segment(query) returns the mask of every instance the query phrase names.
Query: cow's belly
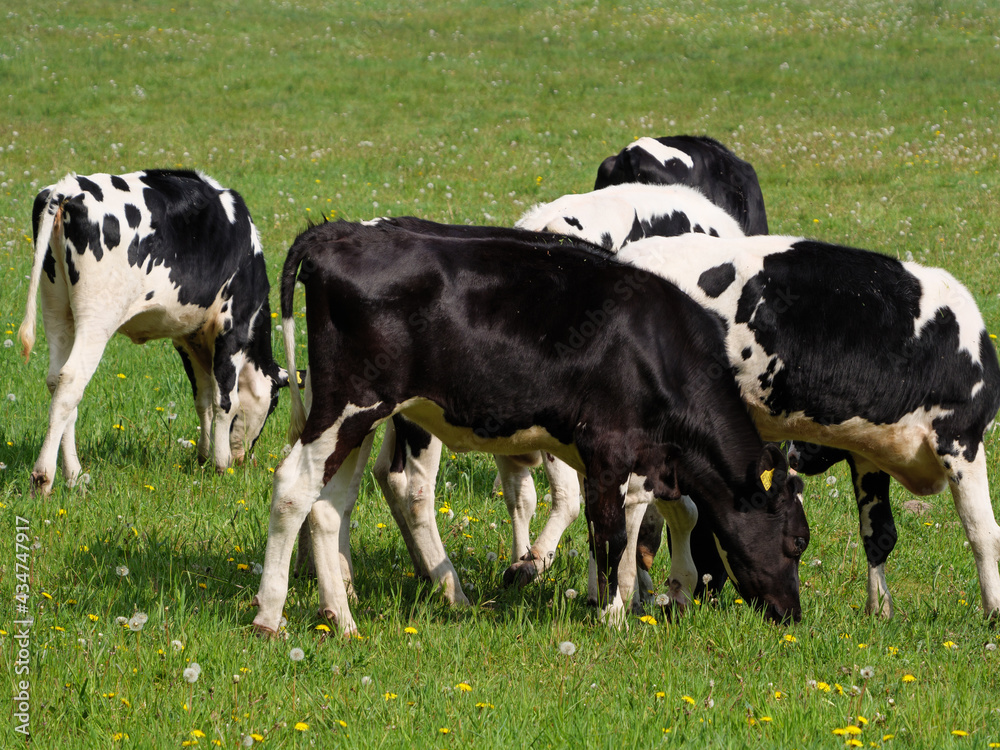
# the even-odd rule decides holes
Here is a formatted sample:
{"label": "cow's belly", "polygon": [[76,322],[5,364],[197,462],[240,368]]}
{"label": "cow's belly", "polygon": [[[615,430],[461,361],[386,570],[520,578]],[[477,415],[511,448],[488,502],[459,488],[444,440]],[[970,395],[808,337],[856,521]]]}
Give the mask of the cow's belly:
{"label": "cow's belly", "polygon": [[459,452],[477,451],[507,455],[517,455],[537,451],[547,451],[580,472],[584,472],[584,465],[576,446],[564,444],[552,436],[546,429],[536,426],[520,430],[507,437],[488,437],[486,429],[474,429],[453,425],[445,419],[443,409],[434,402],[424,399],[413,399],[397,411],[440,439],[452,450]]}
{"label": "cow's belly", "polygon": [[937,435],[932,425],[935,420],[949,412],[938,407],[927,410],[921,409],[907,414],[892,424],[875,424],[859,417],[853,417],[839,424],[820,425],[800,412],[787,415],[773,415],[763,409],[751,407],[751,414],[762,437],[768,441],[797,440],[846,450],[864,457],[895,478],[911,492],[918,495],[937,494],[948,487],[948,475],[937,452]]}

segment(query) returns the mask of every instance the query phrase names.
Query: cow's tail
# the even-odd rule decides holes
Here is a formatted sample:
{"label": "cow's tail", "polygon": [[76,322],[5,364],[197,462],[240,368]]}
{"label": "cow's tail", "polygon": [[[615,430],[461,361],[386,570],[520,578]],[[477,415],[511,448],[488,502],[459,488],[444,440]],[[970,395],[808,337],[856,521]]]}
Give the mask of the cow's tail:
{"label": "cow's tail", "polygon": [[33,263],[30,278],[24,318],[19,329],[18,336],[22,346],[22,354],[27,362],[35,342],[37,314],[37,298],[45,256],[51,241],[56,242],[55,252],[61,252],[64,244],[62,214],[62,195],[53,190],[44,207],[36,234]]}
{"label": "cow's tail", "polygon": [[291,247],[283,267],[280,288],[280,307],[282,319],[283,340],[289,377],[289,388],[291,396],[291,413],[287,440],[289,445],[294,445],[302,433],[305,425],[307,414],[302,398],[295,360],[294,290],[300,266],[306,258],[309,247],[301,235]]}

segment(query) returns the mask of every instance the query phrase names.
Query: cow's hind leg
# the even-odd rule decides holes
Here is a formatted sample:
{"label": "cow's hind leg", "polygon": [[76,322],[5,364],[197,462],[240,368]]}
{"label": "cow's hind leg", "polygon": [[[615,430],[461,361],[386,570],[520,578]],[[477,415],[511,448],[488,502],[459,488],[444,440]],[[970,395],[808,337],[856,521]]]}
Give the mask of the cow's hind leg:
{"label": "cow's hind leg", "polygon": [[1000,617],[1000,574],[997,569],[1000,556],[1000,531],[991,506],[984,445],[980,442],[974,460],[970,462],[960,457],[944,457],[945,465],[949,473],[949,482],[954,502],[974,555],[979,578],[984,615],[993,620]]}
{"label": "cow's hind leg", "polygon": [[[519,559],[514,557],[512,564],[505,572],[503,578],[505,585],[517,584],[526,585],[552,564],[556,550],[564,532],[579,515],[581,504],[580,479],[576,471],[550,454],[543,454],[543,465],[548,476],[552,501],[548,519],[535,541]],[[531,498],[535,497],[533,481],[528,471]],[[525,541],[527,541],[527,526],[531,516],[530,512],[524,522]],[[498,455],[498,467],[503,475],[503,466]],[[505,480],[505,499],[510,503]],[[517,554],[516,542],[513,553]],[[512,524],[515,517],[512,512]],[[524,511],[518,512],[524,516]]]}
{"label": "cow's hind leg", "polygon": [[869,614],[875,613],[887,619],[893,616],[892,600],[885,577],[885,563],[897,540],[897,534],[889,499],[890,477],[865,458],[852,454],[848,458],[853,480],[858,510],[860,531],[868,563],[868,592],[866,610]]}
{"label": "cow's hind leg", "polygon": [[434,493],[442,446],[440,441],[409,420],[397,415],[387,423],[382,447],[375,463],[374,475],[388,503],[392,514],[403,536],[417,575],[432,581],[450,603],[458,605],[468,605],[469,601],[464,593],[457,573],[444,548],[437,525]]}
{"label": "cow's hind leg", "polygon": [[77,409],[87,385],[95,372],[110,337],[102,332],[93,332],[84,328],[78,328],[70,352],[55,378],[55,386],[51,385],[53,378],[51,367],[47,382],[52,392],[49,416],[49,426],[32,473],[33,491],[48,494],[51,490],[59,446],[64,440],[72,449],[68,465],[64,457],[64,470],[70,483],[74,483],[80,467],[76,458],[75,439],[75,424]]}
{"label": "cow's hind leg", "polygon": [[699,581],[698,571],[692,555],[692,534],[698,519],[698,509],[689,496],[682,496],[676,500],[656,500],[656,508],[665,520],[669,532],[671,547],[671,566],[668,578],[668,588],[672,608],[681,613],[687,606]]}
{"label": "cow's hind leg", "polygon": [[233,463],[233,456],[230,441],[230,432],[239,407],[238,375],[244,365],[245,353],[241,341],[234,336],[222,336],[216,339],[213,360],[213,416],[212,433],[216,471],[222,472]]}
{"label": "cow's hind leg", "polygon": [[[590,546],[596,569],[597,598],[602,620],[612,625],[624,624],[627,611],[624,602],[619,569],[627,544],[625,497],[629,481],[629,470],[615,469],[595,462],[596,465],[588,466],[585,481],[585,508],[590,537]],[[629,581],[627,588],[630,596],[634,578],[634,569],[632,569],[633,581]]]}

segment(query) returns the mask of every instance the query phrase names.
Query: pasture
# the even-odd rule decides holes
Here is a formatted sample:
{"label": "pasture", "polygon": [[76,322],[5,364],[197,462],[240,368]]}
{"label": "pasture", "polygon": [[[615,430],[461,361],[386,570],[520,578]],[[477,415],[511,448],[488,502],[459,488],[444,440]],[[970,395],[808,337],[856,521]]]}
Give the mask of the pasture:
{"label": "pasture", "polygon": [[[897,616],[889,623],[865,616],[865,561],[847,468],[805,480],[811,539],[801,566],[803,621],[785,629],[766,624],[728,588],[672,623],[653,611],[621,632],[605,628],[586,605],[586,531],[581,520],[570,529],[550,574],[520,592],[501,586],[511,544],[507,515],[486,455],[444,453],[438,488],[439,527],[474,606],[452,611],[417,578],[384,500],[369,477],[352,520],[360,637],[343,640],[317,627],[315,586],[292,578],[285,640],[259,641],[249,631],[265,544],[271,477],[283,453],[289,410],[286,392],[256,446],[256,462],[218,475],[195,460],[196,418],[188,382],[170,343],[113,339],[80,407],[76,439],[87,480],[71,490],[58,476],[51,497],[29,497],[30,473],[47,426],[45,335],[26,364],[16,341],[32,259],[30,211],[35,193],[66,174],[176,167],[201,169],[242,194],[262,235],[277,311],[275,282],[289,244],[312,221],[410,215],[448,222],[511,225],[533,203],[591,189],[599,162],[641,135],[706,134],[723,142],[758,170],[772,233],[812,236],[946,268],[971,290],[991,331],[1000,331],[1000,10],[991,0],[743,3],[721,0],[621,5],[584,2],[225,2],[200,4],[53,1],[7,9],[0,23],[0,601],[4,699],[12,698],[1,730],[4,748],[24,742],[16,705],[29,703],[31,743],[39,747],[586,747],[1000,747],[1000,633],[983,619],[975,566],[949,495],[916,499],[893,484],[899,542],[886,567]],[[27,613],[16,610],[17,563],[30,565]],[[986,438],[993,496],[1000,492],[1000,445]],[[25,614],[35,618],[27,642],[14,639]],[[652,572],[661,587],[668,567],[665,548]],[[21,526],[29,549],[15,546]]]}

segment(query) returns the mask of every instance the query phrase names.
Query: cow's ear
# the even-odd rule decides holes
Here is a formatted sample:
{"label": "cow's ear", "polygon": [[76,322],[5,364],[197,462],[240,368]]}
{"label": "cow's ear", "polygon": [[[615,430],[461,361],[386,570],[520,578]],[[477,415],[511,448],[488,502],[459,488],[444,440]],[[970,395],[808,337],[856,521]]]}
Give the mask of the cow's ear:
{"label": "cow's ear", "polygon": [[307,370],[303,369],[297,369],[296,372],[296,382],[300,387],[304,387],[306,376]]}
{"label": "cow's ear", "polygon": [[777,444],[767,442],[758,462],[757,471],[757,480],[770,497],[777,496],[786,479],[788,467],[786,457]]}
{"label": "cow's ear", "polygon": [[275,382],[278,388],[283,388],[288,386],[288,371],[284,368],[279,368],[277,376]]}

